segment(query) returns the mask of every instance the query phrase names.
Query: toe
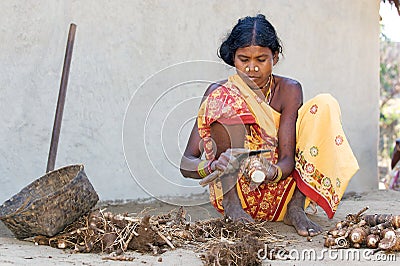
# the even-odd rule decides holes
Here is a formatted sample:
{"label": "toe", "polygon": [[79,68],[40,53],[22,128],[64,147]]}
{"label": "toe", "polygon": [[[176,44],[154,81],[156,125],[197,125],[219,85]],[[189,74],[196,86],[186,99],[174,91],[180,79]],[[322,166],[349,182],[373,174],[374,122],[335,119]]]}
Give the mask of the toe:
{"label": "toe", "polygon": [[313,228],[316,232],[320,233],[324,232],[323,231],[322,227],[318,224],[314,222],[311,220],[310,221],[312,225],[310,228]]}
{"label": "toe", "polygon": [[322,233],[322,228],[318,225],[314,223],[310,224],[311,226],[308,227],[308,232],[309,236],[314,236],[319,234]]}
{"label": "toe", "polygon": [[318,232],[312,228],[309,228],[308,231],[308,235],[310,236],[314,236],[318,234]]}
{"label": "toe", "polygon": [[299,226],[295,226],[295,228],[298,234],[302,236],[309,236],[309,232],[306,227],[304,227],[300,225],[301,226],[297,225]]}

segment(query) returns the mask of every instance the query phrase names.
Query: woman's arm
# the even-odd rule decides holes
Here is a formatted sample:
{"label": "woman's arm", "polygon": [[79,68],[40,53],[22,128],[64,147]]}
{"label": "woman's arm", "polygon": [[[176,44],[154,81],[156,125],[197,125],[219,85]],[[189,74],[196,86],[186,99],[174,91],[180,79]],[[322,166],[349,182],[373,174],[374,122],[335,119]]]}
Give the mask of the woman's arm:
{"label": "woman's arm", "polygon": [[198,179],[203,178],[199,176],[197,170],[198,166],[201,161],[200,158],[203,152],[203,148],[201,144],[201,138],[198,132],[197,118],[189,138],[188,143],[185,150],[181,160],[180,167],[181,174],[185,177],[193,178]]}
{"label": "woman's arm", "polygon": [[[203,152],[202,140],[199,134],[198,129],[197,118],[190,134],[188,142],[181,160],[180,167],[181,174],[185,177],[197,179],[201,179],[197,171],[198,166],[201,161],[201,157]],[[207,89],[203,97],[200,106],[210,93],[220,86],[226,82],[226,80],[220,82],[211,84]]]}
{"label": "woman's arm", "polygon": [[282,178],[285,178],[291,174],[295,166],[296,133],[296,123],[298,115],[298,110],[301,106],[303,102],[302,87],[297,81],[290,79],[282,78],[280,82],[277,84],[275,100],[270,104],[273,108],[281,113],[280,124],[278,132],[278,160],[277,165],[282,169]]}

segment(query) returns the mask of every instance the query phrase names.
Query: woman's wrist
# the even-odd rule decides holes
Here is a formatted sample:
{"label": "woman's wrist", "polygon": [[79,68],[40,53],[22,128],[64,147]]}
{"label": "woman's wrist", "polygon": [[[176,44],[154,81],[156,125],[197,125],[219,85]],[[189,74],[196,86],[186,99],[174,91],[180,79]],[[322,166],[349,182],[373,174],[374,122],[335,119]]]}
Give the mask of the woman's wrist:
{"label": "woman's wrist", "polygon": [[276,183],[278,183],[282,178],[283,173],[282,172],[281,168],[277,165],[275,165],[276,171],[276,172],[273,179],[272,178],[271,182]]}
{"label": "woman's wrist", "polygon": [[198,165],[197,168],[197,172],[200,177],[203,178],[207,176],[207,171],[206,173],[207,164],[206,166],[207,161],[206,160],[202,160]]}
{"label": "woman's wrist", "polygon": [[282,179],[282,175],[283,175],[281,168],[278,165],[274,164],[269,164],[269,165],[266,170],[266,181],[273,183],[277,183],[278,182]]}
{"label": "woman's wrist", "polygon": [[203,178],[207,176],[213,172],[215,171],[215,164],[213,164],[214,160],[203,160],[198,164],[197,168],[197,172],[200,177]]}

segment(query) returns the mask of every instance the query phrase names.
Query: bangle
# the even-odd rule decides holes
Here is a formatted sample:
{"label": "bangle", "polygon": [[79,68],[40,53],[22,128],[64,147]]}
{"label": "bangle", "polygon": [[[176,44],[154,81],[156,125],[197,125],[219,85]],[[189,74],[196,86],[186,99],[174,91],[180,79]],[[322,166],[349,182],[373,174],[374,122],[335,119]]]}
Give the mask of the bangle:
{"label": "bangle", "polygon": [[276,176],[272,181],[273,183],[277,183],[281,180],[283,173],[282,175],[282,171],[281,169],[278,165],[274,165],[276,166]]}
{"label": "bangle", "polygon": [[205,165],[207,161],[205,160],[206,161],[202,161],[198,164],[197,171],[200,177],[203,178],[207,176],[207,174],[205,170],[206,166],[205,168]]}

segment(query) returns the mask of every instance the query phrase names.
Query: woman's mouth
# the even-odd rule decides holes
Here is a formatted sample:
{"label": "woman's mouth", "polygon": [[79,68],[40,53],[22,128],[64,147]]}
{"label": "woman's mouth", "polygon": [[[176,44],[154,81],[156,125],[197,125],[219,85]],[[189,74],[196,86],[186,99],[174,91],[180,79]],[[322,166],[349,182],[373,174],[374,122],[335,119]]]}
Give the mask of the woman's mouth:
{"label": "woman's mouth", "polygon": [[252,76],[247,76],[248,80],[248,85],[251,87],[258,87],[257,82],[257,81],[259,78],[260,77]]}
{"label": "woman's mouth", "polygon": [[255,83],[257,82],[258,79],[259,81],[259,77],[255,76],[248,76],[249,80],[250,80]]}

